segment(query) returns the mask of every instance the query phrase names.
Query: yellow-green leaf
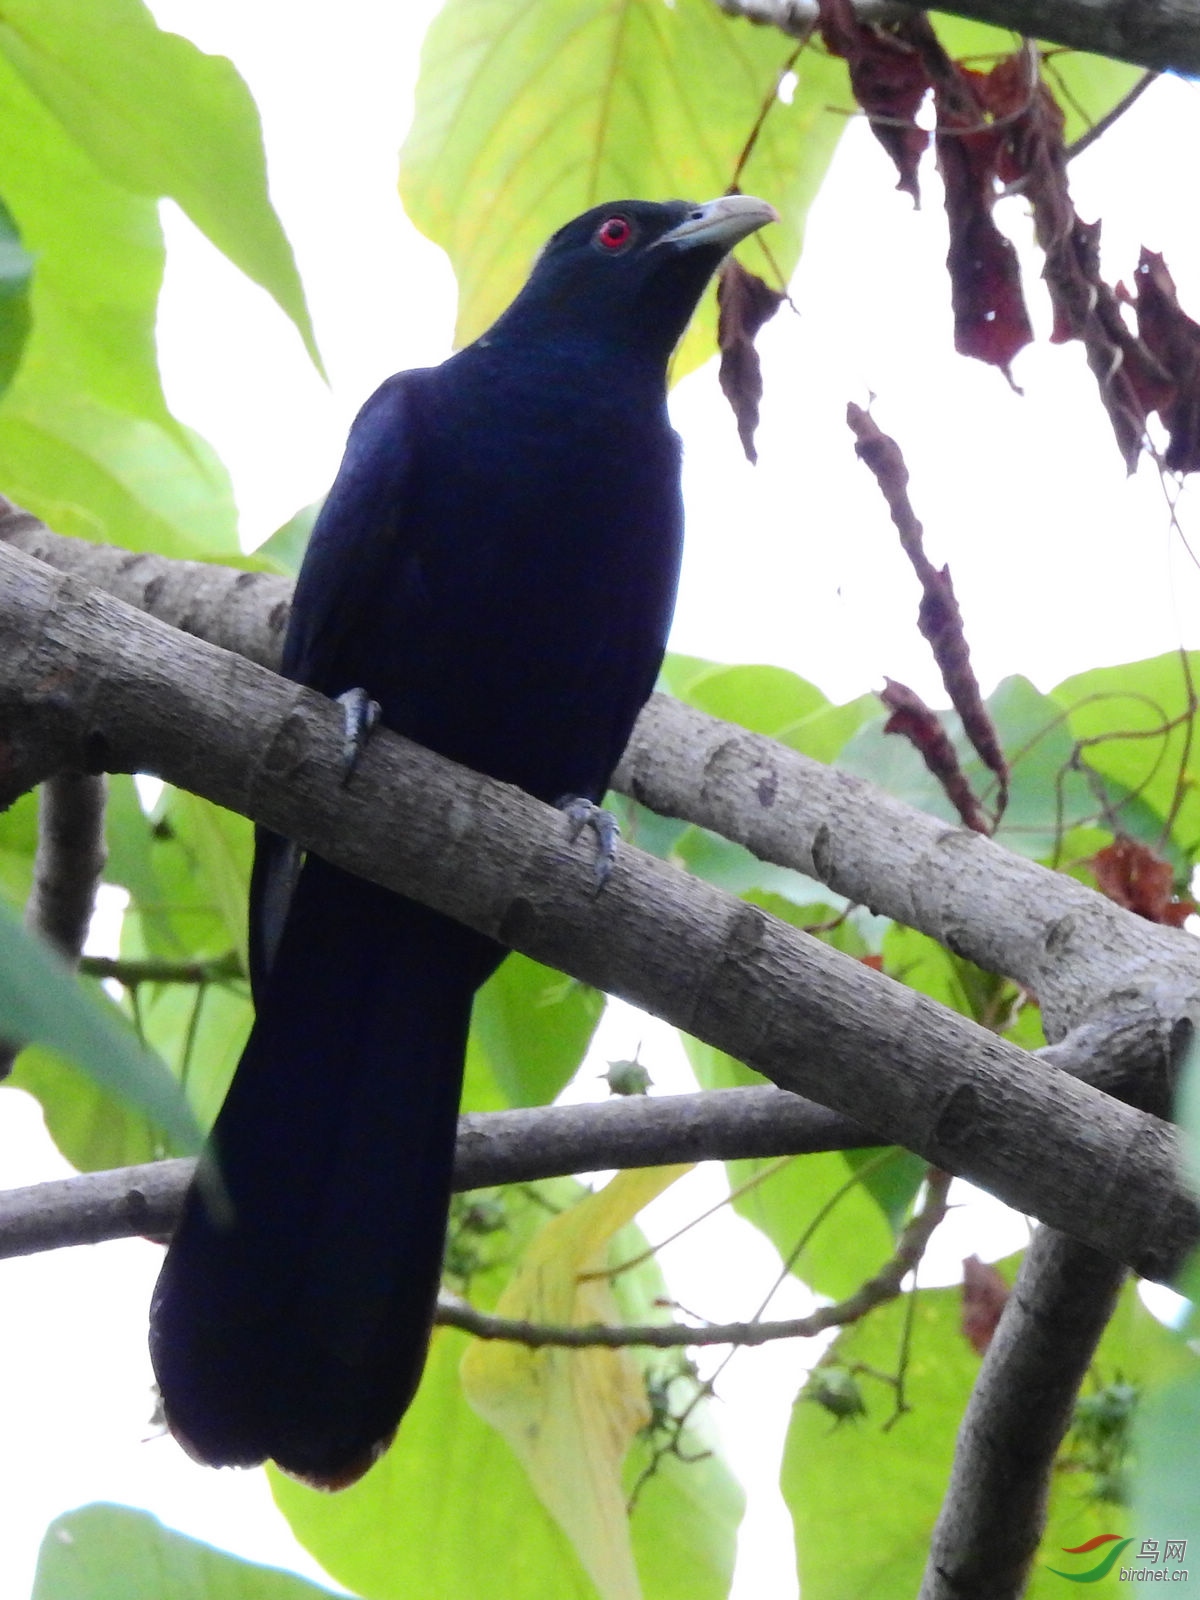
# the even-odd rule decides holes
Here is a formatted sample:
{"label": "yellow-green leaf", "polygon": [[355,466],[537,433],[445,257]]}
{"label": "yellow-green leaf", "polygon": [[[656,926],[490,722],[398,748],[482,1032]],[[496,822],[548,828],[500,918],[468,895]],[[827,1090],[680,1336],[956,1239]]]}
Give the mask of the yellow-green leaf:
{"label": "yellow-green leaf", "polygon": [[0,480],[6,493],[64,533],[180,556],[226,556],[238,550],[235,509],[226,473],[206,445],[170,416],[158,375],[155,324],[165,255],[154,199],[133,193],[102,173],[0,52],[0,191],[36,264],[31,293],[32,328],[15,379],[0,403]]}
{"label": "yellow-green leaf", "polygon": [[257,108],[231,61],[204,53],[189,41],[158,28],[149,10],[138,0],[6,0],[0,19],[0,51],[75,142],[110,179],[137,194],[174,199],[211,241],[253,280],[268,290],[296,325],[316,365],[320,362],[301,284],[289,243],[268,197],[265,159]]}
{"label": "yellow-green leaf", "polygon": [[[844,65],[811,48],[802,53],[790,102],[775,97],[781,74],[797,46],[777,32],[723,14],[708,0],[448,0],[426,36],[415,119],[402,154],[401,194],[416,225],[449,252],[460,289],[457,340],[465,343],[483,331],[514,295],[545,239],[570,217],[609,197],[710,199],[734,183],[776,205],[783,222],[743,248],[747,265],[773,282],[787,278],[798,259],[805,214],[827,168],[850,106]],[[710,296],[675,365],[678,375],[712,353],[716,311]],[[743,167],[738,161],[768,105],[757,140]]]}
{"label": "yellow-green leaf", "polygon": [[[628,1350],[529,1348],[515,1344],[481,1341],[470,1347],[462,1362],[463,1388],[472,1407],[504,1435],[526,1468],[538,1496],[571,1540],[603,1600],[636,1600],[640,1594],[621,1479],[621,1466],[630,1445],[650,1416],[640,1366]],[[586,1276],[607,1266],[608,1246],[614,1234],[689,1168],[677,1167],[622,1173],[604,1189],[549,1222],[530,1247],[520,1269],[496,1306],[499,1315],[558,1325],[619,1322],[619,1309],[606,1279]]]}

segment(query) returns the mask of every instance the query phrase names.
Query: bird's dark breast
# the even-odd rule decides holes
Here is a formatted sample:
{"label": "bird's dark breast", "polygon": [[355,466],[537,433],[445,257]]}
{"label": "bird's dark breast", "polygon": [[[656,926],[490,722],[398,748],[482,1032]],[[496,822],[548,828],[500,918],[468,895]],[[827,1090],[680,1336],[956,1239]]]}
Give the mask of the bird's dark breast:
{"label": "bird's dark breast", "polygon": [[[384,723],[456,760],[552,801],[567,792],[599,798],[657,674],[673,608],[681,545],[677,439],[668,424],[660,392],[600,400],[555,389],[555,404],[495,381],[473,388],[458,378],[452,407],[444,404],[434,374],[419,409],[421,437],[396,554],[369,604],[363,636],[377,640],[384,630],[392,647],[363,662],[362,683],[382,703]],[[387,679],[373,678],[381,653],[387,659]]]}

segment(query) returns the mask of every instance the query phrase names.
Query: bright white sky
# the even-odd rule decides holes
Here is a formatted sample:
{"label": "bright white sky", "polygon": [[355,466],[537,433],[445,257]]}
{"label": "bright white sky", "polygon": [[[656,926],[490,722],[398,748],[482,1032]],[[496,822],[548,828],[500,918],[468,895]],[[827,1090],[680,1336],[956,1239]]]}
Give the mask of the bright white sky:
{"label": "bright white sky", "polygon": [[[1018,397],[997,373],[953,356],[944,277],[945,230],[931,173],[922,213],[893,191],[890,170],[864,129],[854,126],[812,217],[804,262],[792,289],[800,316],[783,311],[763,341],[767,390],[756,471],[744,463],[711,366],[681,385],[673,409],[687,449],[688,549],[673,646],[723,660],[772,661],[803,673],[840,700],[898,676],[936,699],[937,684],[913,625],[917,593],[873,485],[856,461],[842,417],[847,399],[867,403],[905,448],[932,558],[950,561],[983,686],[1019,670],[1046,688],[1073,671],[1196,643],[1200,586],[1152,468],[1127,482],[1079,349],[1036,348],[1017,360]],[[322,386],[285,319],[168,208],[170,260],[160,333],[170,402],[214,443],[234,474],[247,542],[255,543],[328,487],[352,412],[388,372],[442,359],[453,322],[453,284],[442,256],[406,223],[395,196],[395,169],[429,0],[358,0],[289,6],[286,27],[270,0],[155,0],[159,21],[237,62],[262,107],[275,200],[296,248],[333,389]],[[134,1241],[1,1265],[6,1353],[0,1462],[0,1592],[26,1595],[42,1530],[58,1511],[100,1497],[149,1507],[170,1524],[251,1556],[314,1572],[273,1510],[261,1474],[210,1473],[189,1464],[168,1440],[147,1441],[151,1378],[144,1345],[145,1309],[160,1253]],[[1200,319],[1200,232],[1190,191],[1179,204],[1181,152],[1196,149],[1200,100],[1192,86],[1164,82],[1071,173],[1081,215],[1103,216],[1109,275],[1130,274],[1141,242],[1165,252],[1185,305]],[[767,1350],[740,1357],[723,1388],[737,1465],[769,1481],[797,1371],[797,1352]],[[706,1279],[706,1261],[745,1260],[762,1283],[770,1258],[732,1219],[676,1281],[682,1298],[719,1318],[743,1314],[752,1289]],[[786,1528],[759,1487],[735,1595],[786,1600],[796,1592]],[[7,1184],[31,1182],[63,1172],[31,1102],[11,1091],[0,1096],[0,1168]],[[635,1015],[620,1015],[605,1054],[630,1056],[639,1040],[660,1085],[677,1081],[667,1045]],[[659,1203],[652,1238],[702,1207],[718,1179],[698,1176]],[[947,1266],[979,1244],[965,1220],[942,1252]],[[1180,515],[1200,545],[1194,495]],[[1019,236],[1027,227],[1015,202],[1008,222]]]}

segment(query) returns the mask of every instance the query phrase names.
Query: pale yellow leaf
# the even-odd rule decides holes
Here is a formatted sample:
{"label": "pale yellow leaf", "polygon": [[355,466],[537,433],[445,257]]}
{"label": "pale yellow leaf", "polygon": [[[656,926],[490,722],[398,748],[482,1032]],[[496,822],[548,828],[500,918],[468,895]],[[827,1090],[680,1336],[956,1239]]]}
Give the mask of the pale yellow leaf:
{"label": "pale yellow leaf", "polygon": [[[475,1411],[502,1433],[521,1460],[540,1499],[570,1539],[603,1600],[638,1600],[641,1593],[633,1556],[621,1479],[622,1462],[637,1432],[650,1418],[640,1366],[629,1350],[548,1348],[537,1350],[499,1341],[477,1341],[468,1349],[461,1366],[465,1395]],[[496,1307],[496,1315],[553,1325],[619,1323],[620,1314],[607,1280],[586,1276],[609,1265],[609,1242],[643,1207],[691,1168],[677,1166],[621,1173],[602,1190],[551,1220],[536,1238]]]}

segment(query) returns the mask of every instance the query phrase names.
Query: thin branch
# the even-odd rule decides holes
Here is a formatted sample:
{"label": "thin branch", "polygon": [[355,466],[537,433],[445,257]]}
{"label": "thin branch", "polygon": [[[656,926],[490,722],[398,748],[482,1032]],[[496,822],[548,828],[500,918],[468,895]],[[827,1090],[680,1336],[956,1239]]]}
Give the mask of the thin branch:
{"label": "thin branch", "polygon": [[57,775],[41,792],[33,885],[26,911],[26,922],[72,965],[78,964],[93,914],[96,892],[107,858],[104,827],[108,782],[103,774],[68,772]]}
{"label": "thin branch", "polygon": [[215,983],[228,983],[246,977],[243,964],[237,951],[230,951],[206,961],[173,961],[166,959],[83,956],[79,964],[80,971],[88,976],[102,980],[112,980],[130,988],[149,983],[203,986]]}
{"label": "thin branch", "polygon": [[[694,1162],[798,1155],[877,1144],[880,1140],[856,1124],[802,1098],[765,1087],[648,1098],[619,1098],[592,1105],[527,1109],[460,1116],[454,1185],[459,1192],[583,1172]],[[187,1158],[93,1173],[0,1192],[0,1259],[53,1249],[135,1236],[169,1237],[195,1164]]]}
{"label": "thin branch", "polygon": [[846,1299],[800,1318],[692,1326],[677,1324],[555,1326],[485,1314],[456,1297],[441,1295],[434,1320],[489,1340],[504,1340],[535,1348],[553,1347],[572,1348],[647,1346],[665,1348],[723,1345],[756,1346],[785,1339],[813,1337],[829,1328],[849,1325],[899,1295],[903,1280],[918,1264],[936,1227],[946,1216],[946,1195],[951,1179],[946,1173],[932,1176],[924,1205],[906,1227],[892,1257],[879,1272]]}
{"label": "thin branch", "polygon": [[[879,428],[870,414],[852,402],[847,407],[847,422],[856,439],[855,452],[873,474],[886,504],[903,548],[921,587],[922,597],[918,613],[918,628],[930,647],[947,692],[974,750],[997,780],[996,824],[1007,807],[1009,774],[996,729],[972,667],[964,625],[948,566],[936,569],[924,550],[924,529],[913,508],[908,492],[909,473],[899,444]],[[980,832],[995,832],[985,825],[949,742],[945,739],[946,753],[937,764],[930,760],[928,735],[914,740],[934,775],[939,778],[966,824]],[[927,710],[910,689],[896,685],[922,711]],[[909,708],[894,703],[885,690],[884,701],[895,714]]]}
{"label": "thin branch", "polygon": [[1147,70],[1138,79],[1133,86],[1109,111],[1093,124],[1071,144],[1065,149],[1065,159],[1069,162],[1081,154],[1112,128],[1131,108],[1161,75],[1159,71]]}

